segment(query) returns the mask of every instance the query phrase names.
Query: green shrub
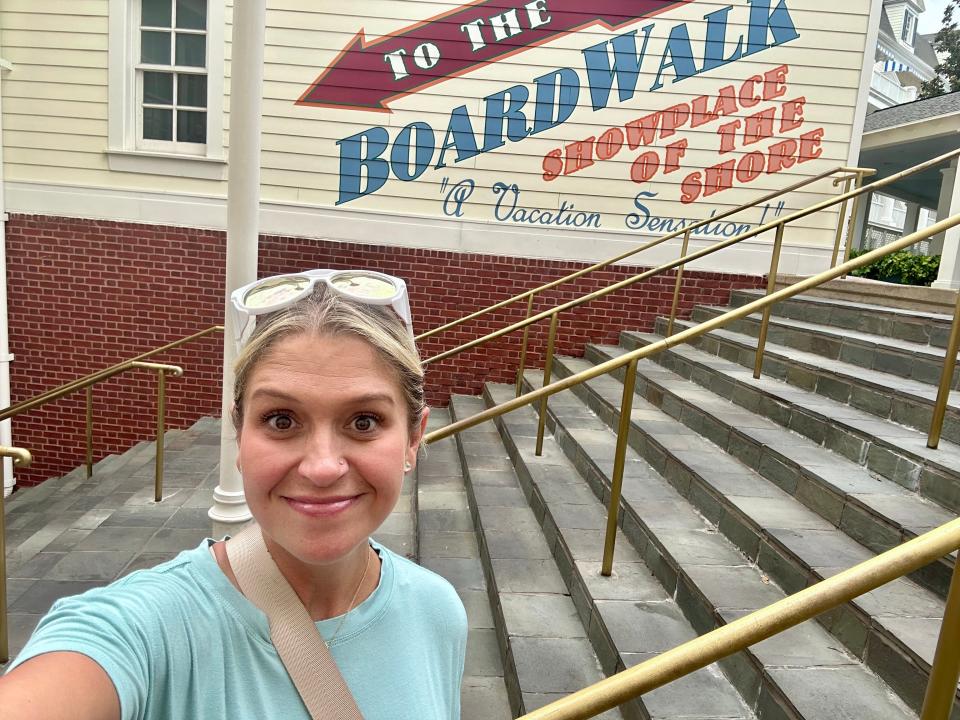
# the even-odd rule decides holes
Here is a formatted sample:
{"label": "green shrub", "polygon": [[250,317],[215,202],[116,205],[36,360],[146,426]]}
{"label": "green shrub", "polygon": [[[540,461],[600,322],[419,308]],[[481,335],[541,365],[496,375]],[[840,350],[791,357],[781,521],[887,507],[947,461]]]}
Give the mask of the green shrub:
{"label": "green shrub", "polygon": [[[867,266],[853,270],[850,274],[856,276],[888,282],[907,285],[928,286],[937,278],[940,261],[940,256],[921,256],[911,254],[904,249],[886,256]],[[868,250],[852,250],[851,258],[864,254]]]}

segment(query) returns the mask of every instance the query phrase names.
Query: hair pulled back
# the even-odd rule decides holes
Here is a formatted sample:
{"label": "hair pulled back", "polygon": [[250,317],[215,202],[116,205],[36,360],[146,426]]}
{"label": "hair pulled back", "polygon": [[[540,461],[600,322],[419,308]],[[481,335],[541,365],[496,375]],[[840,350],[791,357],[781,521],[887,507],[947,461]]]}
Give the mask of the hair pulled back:
{"label": "hair pulled back", "polygon": [[251,375],[259,364],[268,357],[275,345],[283,339],[303,334],[322,336],[353,335],[367,342],[396,374],[402,396],[407,406],[411,432],[418,423],[425,408],[423,387],[424,373],[418,351],[403,322],[389,307],[363,303],[346,298],[330,290],[322,283],[317,283],[311,294],[291,306],[258,318],[256,327],[241,352],[234,365],[235,379],[234,383],[232,420],[238,433],[242,425],[245,394]]}

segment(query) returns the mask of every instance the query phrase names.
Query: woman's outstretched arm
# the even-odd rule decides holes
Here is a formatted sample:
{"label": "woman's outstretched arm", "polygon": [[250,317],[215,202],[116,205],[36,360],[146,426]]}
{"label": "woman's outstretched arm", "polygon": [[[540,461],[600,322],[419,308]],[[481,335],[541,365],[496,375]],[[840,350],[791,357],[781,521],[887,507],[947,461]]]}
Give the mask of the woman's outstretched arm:
{"label": "woman's outstretched arm", "polygon": [[106,672],[94,661],[83,654],[72,652],[52,652],[34,657],[0,678],[0,706],[4,720],[120,720],[120,703],[114,686]]}

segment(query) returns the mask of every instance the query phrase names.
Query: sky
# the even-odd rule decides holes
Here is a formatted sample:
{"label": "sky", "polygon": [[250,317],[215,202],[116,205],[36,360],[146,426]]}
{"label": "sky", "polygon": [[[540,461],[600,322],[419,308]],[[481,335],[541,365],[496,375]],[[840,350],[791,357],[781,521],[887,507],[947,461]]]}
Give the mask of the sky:
{"label": "sky", "polygon": [[926,11],[920,16],[918,26],[918,32],[922,34],[936,33],[940,30],[942,23],[943,12],[948,0],[925,0]]}

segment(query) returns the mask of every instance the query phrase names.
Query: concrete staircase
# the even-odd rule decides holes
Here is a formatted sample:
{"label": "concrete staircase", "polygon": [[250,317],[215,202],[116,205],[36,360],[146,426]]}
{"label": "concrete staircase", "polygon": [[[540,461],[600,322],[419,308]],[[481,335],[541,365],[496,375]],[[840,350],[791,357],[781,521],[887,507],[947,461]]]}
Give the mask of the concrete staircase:
{"label": "concrete staircase", "polygon": [[33,488],[21,489],[5,500],[7,528],[7,596],[9,612],[11,657],[16,654],[55,600],[106,584],[127,573],[168,560],[182,550],[195,546],[211,532],[207,516],[212,491],[219,479],[215,470],[219,457],[219,420],[205,418],[187,430],[170,430],[165,437],[166,472],[163,503],[153,503],[155,443],[143,441],[123,454],[108,456],[95,464],[93,477],[88,480],[83,467]]}
{"label": "concrete staircase", "polygon": [[[955,517],[960,507],[960,396],[953,397],[940,450],[926,449],[925,433],[950,320],[941,316],[820,298],[792,300],[777,307],[762,380],[751,376],[757,321],[752,317],[639,364],[613,577],[599,575],[623,376],[604,376],[550,399],[543,454],[534,455],[537,415],[528,407],[430,446],[377,539],[448,578],[464,600],[471,628],[462,697],[464,720],[507,720],[748,613]],[[602,716],[608,719],[916,720],[930,667],[954,556]],[[162,504],[151,503],[153,447],[149,442],[98,464],[93,482],[77,472],[16,495],[8,505],[11,622],[14,651],[55,597],[84,590],[193,546],[210,532],[205,514],[217,476],[219,422],[209,419],[167,438],[167,493]],[[557,358],[556,374],[564,376],[656,340],[657,335],[625,331],[620,346],[589,346],[584,358]],[[481,397],[454,396],[449,408],[432,412],[431,429],[513,397],[512,387],[489,383]],[[693,320],[710,318],[722,309],[698,306]],[[733,305],[755,300],[756,293],[736,292]],[[526,388],[539,387],[542,374],[525,374]]]}
{"label": "concrete staircase", "polygon": [[[925,431],[937,379],[917,358],[942,358],[948,320],[918,312],[864,307],[837,300],[805,299],[782,304],[771,329],[764,379],[752,380],[757,321],[750,318],[639,364],[622,505],[625,561],[641,558],[696,632],[702,633],[826,577],[957,516],[960,448],[947,439],[936,452],[925,447]],[[913,718],[921,704],[955,556],[845,605],[813,622],[720,664],[721,669],[749,707],[763,718]],[[504,445],[519,468],[529,467],[534,507],[545,502],[544,529],[549,538],[565,525],[594,534],[573,561],[599,560],[602,550],[602,505],[608,494],[623,375],[601,377],[551,399],[544,457],[532,457],[533,410],[502,417],[497,426]],[[616,667],[630,666],[636,640],[630,634],[653,615],[624,623],[604,622],[604,598],[588,591],[580,613],[601,656]],[[563,377],[658,339],[659,335],[625,332],[620,347],[589,346],[584,358],[559,358],[556,375]],[[506,386],[487,386],[487,402],[501,402],[512,394]],[[546,497],[560,486],[566,498],[558,515]],[[720,308],[696,308],[695,321],[717,315]],[[735,306],[757,298],[756,292],[735,292]],[[558,538],[553,551],[562,567],[567,552]],[[540,374],[527,372],[526,387],[539,387]],[[899,339],[894,349],[871,329]],[[582,592],[575,573],[569,590],[575,598]],[[541,469],[551,457],[557,463],[548,472]]]}

